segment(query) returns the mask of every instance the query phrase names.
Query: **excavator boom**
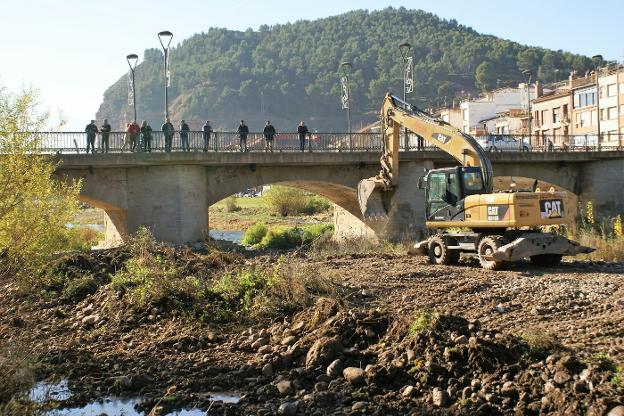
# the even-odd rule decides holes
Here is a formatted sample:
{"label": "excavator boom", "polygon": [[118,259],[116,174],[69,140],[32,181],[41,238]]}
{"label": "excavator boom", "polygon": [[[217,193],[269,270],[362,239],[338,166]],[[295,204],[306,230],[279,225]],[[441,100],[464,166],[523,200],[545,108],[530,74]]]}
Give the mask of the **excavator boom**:
{"label": "excavator boom", "polygon": [[358,185],[358,200],[362,214],[365,220],[372,220],[387,216],[387,210],[384,195],[398,185],[399,159],[400,138],[403,127],[418,135],[454,158],[464,166],[481,167],[486,192],[491,192],[493,185],[493,172],[491,163],[484,150],[472,137],[456,129],[447,123],[415,107],[393,95],[387,94],[381,106],[380,115],[384,150],[380,160],[382,168],[378,175],[372,178],[362,180]]}

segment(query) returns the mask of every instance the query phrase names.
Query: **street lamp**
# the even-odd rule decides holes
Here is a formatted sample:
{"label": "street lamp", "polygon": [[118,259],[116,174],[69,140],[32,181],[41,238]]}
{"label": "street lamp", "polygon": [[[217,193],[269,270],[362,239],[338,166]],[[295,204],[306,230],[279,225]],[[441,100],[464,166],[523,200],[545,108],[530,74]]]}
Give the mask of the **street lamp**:
{"label": "street lamp", "polygon": [[[412,68],[411,44],[407,42],[405,42],[401,44],[400,43],[399,48],[402,58],[404,72],[403,74],[404,76],[403,101],[406,102],[406,94],[413,91],[413,84],[411,66]],[[409,149],[409,145],[408,132],[406,127],[404,127],[404,147],[406,151]]]}
{"label": "street lamp", "polygon": [[592,56],[592,61],[594,66],[596,79],[596,96],[597,118],[597,147],[600,152],[601,145],[601,129],[600,122],[601,124],[600,103],[600,96],[599,73],[599,63],[603,61],[602,55],[597,55]]}
{"label": "street lamp", "polygon": [[[532,142],[532,119],[531,106],[530,87],[532,76],[532,72],[528,69],[522,71],[524,76],[527,81],[527,102],[528,108],[527,106],[528,116],[528,131],[529,141]],[[524,146],[523,143],[520,143],[521,148]]]}
{"label": "street lamp", "polygon": [[134,54],[130,54],[126,56],[131,73],[131,80],[132,102],[134,112],[134,116],[133,120],[136,124],[137,115],[136,110],[136,100],[135,77],[135,71],[138,60],[138,55]]}
{"label": "street lamp", "polygon": [[169,60],[168,56],[169,52],[169,46],[172,40],[173,36],[172,32],[168,31],[160,31],[158,35],[159,40],[164,52],[164,61],[165,83],[165,117],[168,118],[168,88],[170,85],[170,81]]}
{"label": "street lamp", "polygon": [[348,129],[350,149],[352,150],[353,147],[351,129],[350,102],[350,93],[349,76],[352,70],[352,64],[349,62],[342,62],[341,67],[343,75],[341,78],[341,94],[342,108],[347,110],[347,115]]}

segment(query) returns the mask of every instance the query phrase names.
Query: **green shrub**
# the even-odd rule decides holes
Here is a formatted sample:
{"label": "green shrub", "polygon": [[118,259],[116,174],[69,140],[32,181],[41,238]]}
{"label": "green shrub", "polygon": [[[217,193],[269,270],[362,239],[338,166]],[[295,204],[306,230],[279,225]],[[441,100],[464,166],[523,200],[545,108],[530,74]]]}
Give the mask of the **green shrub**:
{"label": "green shrub", "polygon": [[269,230],[260,243],[259,246],[272,249],[292,249],[301,246],[302,242],[302,229],[297,228],[273,227]]}
{"label": "green shrub", "polygon": [[332,206],[331,202],[325,198],[317,195],[310,196],[306,196],[304,205],[301,210],[302,214],[310,215],[324,212],[328,211]]}
{"label": "green shrub", "polygon": [[543,359],[554,352],[563,348],[561,344],[552,334],[546,331],[540,331],[535,330],[523,333],[519,337],[527,344],[528,350],[528,354],[535,359]]}
{"label": "green shrub", "polygon": [[272,208],[276,213],[282,216],[293,215],[300,213],[305,205],[306,201],[306,196],[304,192],[295,188],[286,186],[272,185],[265,195],[268,206]]}
{"label": "green shrub", "polygon": [[256,245],[260,243],[265,236],[267,234],[268,230],[267,226],[263,223],[256,223],[245,231],[245,233],[241,240],[242,244],[247,245]]}
{"label": "green shrub", "polygon": [[410,325],[409,328],[409,334],[412,335],[430,330],[434,327],[439,315],[436,311],[426,310],[417,315]]}
{"label": "green shrub", "polygon": [[225,273],[208,291],[217,295],[222,299],[226,308],[233,312],[241,311],[245,313],[250,312],[255,298],[266,285],[269,281],[269,275],[257,269],[249,269],[234,273]]}
{"label": "green shrub", "polygon": [[73,302],[77,302],[83,299],[87,296],[94,293],[98,290],[98,284],[95,279],[91,276],[85,276],[80,278],[71,280],[66,284],[63,290],[62,297],[65,300]]}
{"label": "green shrub", "polygon": [[240,210],[241,208],[238,206],[237,202],[237,198],[233,195],[225,199],[225,211],[228,212],[235,212]]}
{"label": "green shrub", "polygon": [[322,236],[333,233],[333,225],[329,224],[314,224],[316,225],[311,225],[304,228],[302,238],[302,244],[306,245],[311,244]]}

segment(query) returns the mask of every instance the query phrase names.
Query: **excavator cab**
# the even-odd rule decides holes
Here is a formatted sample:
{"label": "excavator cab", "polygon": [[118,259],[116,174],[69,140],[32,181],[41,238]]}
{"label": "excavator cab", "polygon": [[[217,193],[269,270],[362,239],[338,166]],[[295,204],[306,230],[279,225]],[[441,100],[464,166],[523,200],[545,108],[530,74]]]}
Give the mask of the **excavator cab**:
{"label": "excavator cab", "polygon": [[438,221],[463,220],[463,201],[469,195],[485,193],[485,187],[481,167],[469,167],[457,166],[459,167],[430,170],[424,180],[426,184],[426,215],[427,221]]}

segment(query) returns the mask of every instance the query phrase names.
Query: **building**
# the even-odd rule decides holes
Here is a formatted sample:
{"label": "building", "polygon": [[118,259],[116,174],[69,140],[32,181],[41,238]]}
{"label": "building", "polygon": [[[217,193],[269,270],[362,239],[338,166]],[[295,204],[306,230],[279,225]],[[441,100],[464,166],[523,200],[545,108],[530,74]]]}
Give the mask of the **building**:
{"label": "building", "polygon": [[442,108],[437,110],[434,114],[439,118],[448,123],[452,126],[461,129],[462,123],[461,109],[459,107],[454,101],[451,107]]}
{"label": "building", "polygon": [[570,113],[572,106],[572,95],[568,85],[562,88],[542,94],[540,87],[537,96],[532,102],[532,129],[531,144],[534,146],[547,146],[551,143],[555,146],[561,146],[570,143],[565,143],[570,132]]}
{"label": "building", "polygon": [[509,109],[509,110],[499,113],[494,121],[493,131],[497,134],[506,135],[524,135],[528,134],[528,114],[526,110],[522,109]]}
{"label": "building", "polygon": [[[488,123],[483,123],[483,121],[488,121],[499,114],[512,109],[526,109],[528,106],[528,92],[527,84],[519,84],[517,88],[513,87],[501,88],[488,93],[477,99],[464,101],[460,104],[461,116],[461,125],[455,126],[464,132],[477,136],[487,134],[491,132],[488,128]],[[530,99],[535,98],[535,85],[530,85]],[[491,127],[496,123],[490,123]]]}
{"label": "building", "polygon": [[598,79],[599,89],[599,108],[601,145],[609,147],[612,146],[621,146],[621,137],[620,139],[621,128],[624,127],[620,120],[624,114],[624,102],[619,98],[624,92],[624,73],[620,79],[622,69],[619,65],[614,68],[607,68],[601,71]]}

